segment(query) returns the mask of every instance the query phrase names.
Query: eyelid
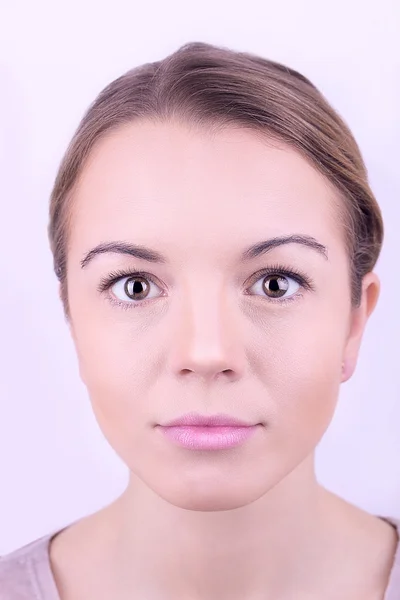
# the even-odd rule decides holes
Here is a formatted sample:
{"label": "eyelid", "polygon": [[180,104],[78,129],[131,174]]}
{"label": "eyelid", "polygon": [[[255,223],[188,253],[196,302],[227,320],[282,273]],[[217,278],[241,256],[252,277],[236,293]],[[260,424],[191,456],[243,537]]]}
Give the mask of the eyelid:
{"label": "eyelid", "polygon": [[105,291],[111,287],[120,280],[125,279],[136,277],[141,277],[146,279],[158,286],[157,278],[149,273],[142,271],[133,269],[129,269],[125,270],[124,269],[111,272],[106,276],[101,279],[97,287],[98,291],[101,293]]}
{"label": "eyelid", "polygon": [[[252,275],[250,279],[251,283],[250,286],[252,285],[261,278],[270,275],[282,275],[293,279],[301,286],[305,289],[309,291],[315,291],[315,286],[313,282],[309,276],[300,270],[284,266],[283,264],[276,264],[266,267],[262,268]],[[245,286],[249,285],[247,281]]]}

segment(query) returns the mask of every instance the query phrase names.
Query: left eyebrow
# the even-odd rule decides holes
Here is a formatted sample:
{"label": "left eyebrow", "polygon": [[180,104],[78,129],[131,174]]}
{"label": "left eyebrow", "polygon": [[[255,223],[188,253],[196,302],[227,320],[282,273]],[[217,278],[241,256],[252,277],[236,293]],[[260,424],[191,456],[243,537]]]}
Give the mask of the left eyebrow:
{"label": "left eyebrow", "polygon": [[249,247],[242,253],[241,260],[244,262],[252,259],[270,251],[274,248],[282,245],[294,243],[303,245],[316,251],[328,260],[327,247],[317,241],[314,237],[301,234],[293,234],[291,235],[276,237],[263,241],[257,243]]}
{"label": "left eyebrow", "polygon": [[[86,254],[81,262],[82,269],[97,255],[108,253],[113,253],[124,254],[153,263],[168,264],[168,259],[159,252],[144,246],[125,242],[111,242],[99,244]],[[241,262],[246,262],[266,253],[279,246],[292,243],[304,245],[316,251],[328,260],[327,252],[327,248],[311,236],[299,234],[293,234],[291,235],[276,237],[263,241],[255,243],[244,250],[241,255]]]}

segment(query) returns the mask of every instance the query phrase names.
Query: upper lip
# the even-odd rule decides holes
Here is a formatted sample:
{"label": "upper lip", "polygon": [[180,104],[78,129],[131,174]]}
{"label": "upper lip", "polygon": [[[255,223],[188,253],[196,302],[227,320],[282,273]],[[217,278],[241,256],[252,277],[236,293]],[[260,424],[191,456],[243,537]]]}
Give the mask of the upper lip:
{"label": "upper lip", "polygon": [[162,425],[165,426],[229,426],[253,426],[255,423],[248,423],[226,414],[204,415],[197,413],[188,413]]}

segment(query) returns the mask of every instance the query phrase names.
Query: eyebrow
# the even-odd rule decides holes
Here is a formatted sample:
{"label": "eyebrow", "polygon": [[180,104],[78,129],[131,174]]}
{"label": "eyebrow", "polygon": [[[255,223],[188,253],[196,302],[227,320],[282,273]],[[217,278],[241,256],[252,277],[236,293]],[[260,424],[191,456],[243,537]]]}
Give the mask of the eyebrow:
{"label": "eyebrow", "polygon": [[[81,267],[84,268],[92,259],[101,254],[110,253],[115,253],[127,255],[153,263],[168,264],[168,259],[158,251],[149,248],[141,245],[123,242],[111,242],[107,243],[101,243],[87,253],[81,262]],[[327,248],[311,236],[298,234],[276,237],[253,244],[244,250],[241,255],[241,262],[246,262],[266,253],[279,246],[290,244],[299,244],[312,249],[317,252],[328,260]]]}

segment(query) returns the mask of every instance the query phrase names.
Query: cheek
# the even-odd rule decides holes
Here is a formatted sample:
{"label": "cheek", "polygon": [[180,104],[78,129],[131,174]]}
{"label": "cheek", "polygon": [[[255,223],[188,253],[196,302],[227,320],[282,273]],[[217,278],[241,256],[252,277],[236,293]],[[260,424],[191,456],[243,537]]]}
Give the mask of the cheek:
{"label": "cheek", "polygon": [[114,332],[107,335],[103,327],[101,333],[90,332],[86,329],[81,330],[76,343],[82,380],[86,386],[95,418],[105,437],[124,462],[132,455],[132,448],[140,448],[145,442],[147,430],[145,426],[149,419],[148,393],[154,379],[149,375],[152,354],[147,346],[137,346],[130,335],[116,337]]}
{"label": "cheek", "polygon": [[288,440],[297,439],[298,443],[308,439],[313,442],[320,438],[328,426],[333,416],[338,399],[340,380],[337,372],[323,370],[304,373],[300,376],[289,377],[283,385],[276,392],[274,396],[277,408],[274,421],[274,425],[284,433],[283,437]]}
{"label": "cheek", "polygon": [[[73,319],[73,336],[81,370],[82,377],[88,386],[102,387],[131,385],[132,377],[139,378],[145,373],[143,367],[154,354],[156,340],[153,331],[148,325],[149,318],[145,319],[140,313],[140,309],[130,309],[126,310],[94,307],[86,311],[83,303],[72,311]],[[138,315],[129,313],[134,313],[138,310]]]}
{"label": "cheek", "polygon": [[146,396],[154,381],[154,371],[156,367],[155,342],[140,322],[134,325],[126,319],[123,325],[111,318],[96,319],[93,314],[89,319],[75,313],[74,318],[74,341],[77,353],[81,378],[87,388],[95,415],[111,428],[117,425],[120,430],[129,422],[129,430],[142,420],[146,421]]}
{"label": "cheek", "polygon": [[282,445],[282,451],[311,450],[317,444],[331,422],[336,407],[340,389],[342,356],[345,339],[345,319],[336,319],[314,313],[315,319],[304,318],[301,322],[297,321],[280,328],[280,344],[276,345],[273,354],[270,358],[269,368],[264,370],[264,383],[273,404],[271,423],[277,437],[275,441],[278,447]]}

